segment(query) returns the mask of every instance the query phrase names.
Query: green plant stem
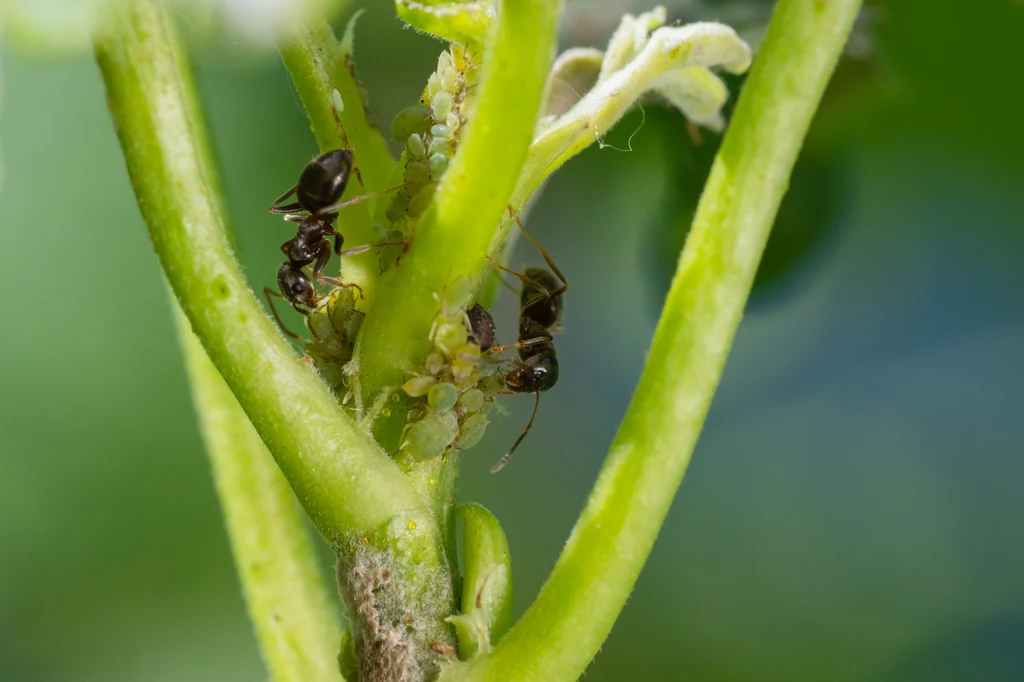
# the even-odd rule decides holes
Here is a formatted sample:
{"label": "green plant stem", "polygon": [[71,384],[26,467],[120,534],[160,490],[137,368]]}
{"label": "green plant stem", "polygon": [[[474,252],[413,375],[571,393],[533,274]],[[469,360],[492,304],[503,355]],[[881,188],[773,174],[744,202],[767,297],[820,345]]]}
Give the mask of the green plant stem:
{"label": "green plant stem", "polygon": [[234,559],[264,659],[274,682],[340,682],[336,656],[342,632],[334,610],[335,599],[320,574],[305,517],[283,475],[194,334],[177,304],[177,325],[193,391],[196,411],[211,462],[218,495],[222,505]]}
{"label": "green plant stem", "polygon": [[[322,152],[342,148],[352,148],[358,172],[353,174],[345,195],[346,199],[365,193],[386,189],[391,181],[396,164],[381,133],[369,120],[362,90],[356,77],[352,52],[356,15],[350,22],[344,41],[339,42],[323,16],[303,24],[279,49],[306,111],[319,148]],[[343,210],[337,222],[349,245],[363,244],[381,240],[374,230],[373,200],[356,204]],[[377,256],[373,251],[345,258],[343,267],[346,281],[360,285],[368,298],[372,297],[379,274]]]}
{"label": "green plant stem", "polygon": [[[450,296],[454,290],[465,290],[464,301],[451,301],[454,309],[467,303],[484,265],[488,246],[504,212],[526,158],[553,54],[560,3],[556,0],[506,0],[500,3],[486,48],[479,96],[458,151],[439,185],[434,200],[415,231],[411,248],[398,265],[383,276],[379,293],[358,340],[355,357],[365,401],[369,404],[380,391],[403,383],[404,372],[420,366],[430,346],[429,331],[441,307],[436,295]],[[395,443],[405,418],[401,410],[394,410],[391,417],[383,419],[375,430],[379,443]]]}
{"label": "green plant stem", "polygon": [[187,65],[161,2],[132,0],[118,5],[96,44],[97,59],[107,88],[108,102],[127,163],[129,174],[159,260],[194,332],[273,455],[310,517],[328,540],[334,542],[342,535],[382,527],[399,511],[415,505],[415,497],[397,466],[347,417],[323,382],[296,356],[249,290],[228,242],[213,168]]}
{"label": "green plant stem", "polygon": [[767,237],[806,131],[862,2],[858,0],[780,0],[710,175],[636,393],[589,500],[551,576],[533,605],[490,655],[447,669],[443,681],[461,680],[577,680],[607,636],[648,555],[690,459],[742,314]]}

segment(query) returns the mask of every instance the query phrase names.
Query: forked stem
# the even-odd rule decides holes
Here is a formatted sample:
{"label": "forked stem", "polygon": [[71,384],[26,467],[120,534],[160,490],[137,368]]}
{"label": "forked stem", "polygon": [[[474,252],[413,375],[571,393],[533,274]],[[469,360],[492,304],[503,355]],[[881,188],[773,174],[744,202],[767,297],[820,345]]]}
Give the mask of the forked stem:
{"label": "forked stem", "polygon": [[597,652],[621,610],[648,555],[691,457],[746,302],[768,234],[808,127],[860,7],[860,0],[780,0],[708,180],[636,393],[586,507],[552,573],[536,601],[492,653],[446,669],[442,682],[576,681]]}

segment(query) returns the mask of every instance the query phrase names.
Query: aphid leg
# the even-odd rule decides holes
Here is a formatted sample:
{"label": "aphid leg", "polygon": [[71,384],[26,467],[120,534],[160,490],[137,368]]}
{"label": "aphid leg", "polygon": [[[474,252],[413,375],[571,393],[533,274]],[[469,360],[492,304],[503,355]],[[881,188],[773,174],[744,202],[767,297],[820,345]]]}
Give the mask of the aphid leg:
{"label": "aphid leg", "polygon": [[272,296],[283,298],[287,298],[276,291],[272,290],[268,285],[264,287],[265,296],[272,314],[282,332],[291,338],[296,339],[302,338],[300,336],[294,333],[287,328],[279,316],[273,303]]}
{"label": "aphid leg", "polygon": [[539,407],[539,402],[540,392],[535,392],[535,405],[530,419],[524,430],[508,452],[491,468],[490,473],[497,473],[504,468],[514,453],[531,429]]}

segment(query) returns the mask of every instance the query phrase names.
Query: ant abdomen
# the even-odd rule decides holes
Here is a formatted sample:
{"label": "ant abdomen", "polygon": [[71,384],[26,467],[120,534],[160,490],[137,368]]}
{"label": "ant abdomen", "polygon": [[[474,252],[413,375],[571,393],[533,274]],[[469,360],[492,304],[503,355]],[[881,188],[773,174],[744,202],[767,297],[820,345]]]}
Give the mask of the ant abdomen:
{"label": "ant abdomen", "polygon": [[340,149],[327,152],[310,161],[301,173],[296,188],[296,198],[303,208],[312,214],[316,214],[322,209],[337,203],[344,192],[352,169],[353,155],[351,151],[346,149]]}

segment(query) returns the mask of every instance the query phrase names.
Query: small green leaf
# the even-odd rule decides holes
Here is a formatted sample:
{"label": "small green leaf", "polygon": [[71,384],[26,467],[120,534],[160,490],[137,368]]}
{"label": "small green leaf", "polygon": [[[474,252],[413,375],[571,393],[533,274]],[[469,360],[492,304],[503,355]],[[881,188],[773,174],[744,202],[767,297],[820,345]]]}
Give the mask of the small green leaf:
{"label": "small green leaf", "polygon": [[498,520],[484,507],[474,502],[458,506],[457,512],[463,522],[463,577],[462,614],[447,619],[455,625],[460,645],[460,657],[467,660],[481,653],[487,653],[512,625],[512,586],[510,556],[506,538]]}

